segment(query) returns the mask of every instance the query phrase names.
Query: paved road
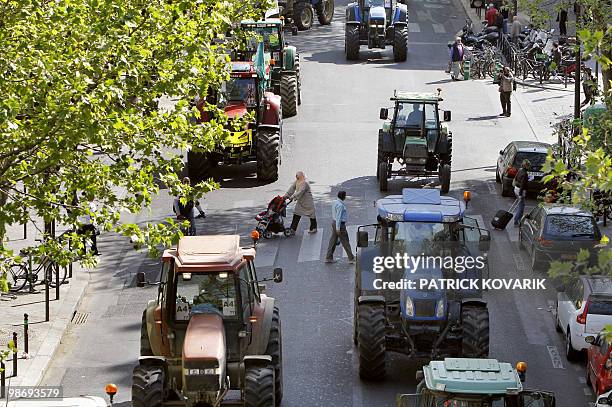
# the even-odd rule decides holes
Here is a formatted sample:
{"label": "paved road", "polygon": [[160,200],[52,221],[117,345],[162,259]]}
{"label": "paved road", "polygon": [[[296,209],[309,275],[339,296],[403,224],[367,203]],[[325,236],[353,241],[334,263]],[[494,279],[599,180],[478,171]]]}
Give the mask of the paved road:
{"label": "paved road", "polygon": [[[474,194],[468,212],[488,223],[496,209],[510,205],[511,200],[499,196],[500,189],[493,179],[496,153],[512,139],[544,139],[528,127],[522,108],[515,103],[512,118],[500,118],[496,88],[485,82],[451,82],[443,72],[446,62],[446,42],[461,26],[466,16],[457,0],[410,1],[411,18],[408,61],[401,64],[392,63],[391,49],[382,52],[363,50],[359,62],[347,63],[343,54],[343,20],[345,1],[337,1],[336,20],[330,27],[321,27],[288,39],[298,47],[302,55],[303,104],[297,117],[285,121],[285,143],[280,181],[265,186],[254,181],[254,166],[225,168],[216,175],[223,178],[221,189],[208,195],[206,205],[209,217],[197,225],[201,233],[241,233],[245,237],[254,225],[252,218],[272,197],[285,191],[297,170],[304,170],[313,186],[321,232],[311,236],[300,231],[293,239],[279,238],[260,244],[257,261],[260,276],[269,274],[273,266],[284,267],[285,282],[268,288],[268,292],[278,299],[283,317],[285,406],[392,406],[397,393],[414,391],[416,365],[401,356],[389,355],[388,379],[381,383],[363,383],[357,376],[355,350],[351,340],[353,270],[345,260],[331,266],[321,263],[329,236],[330,204],[339,189],[348,190],[349,225],[372,222],[376,217],[372,202],[380,197],[375,180],[376,146],[379,107],[386,105],[394,89],[430,91],[443,88],[444,108],[452,110],[454,139],[452,196],[460,197],[465,188]],[[155,296],[155,289],[134,289],[134,273],[145,270],[154,279],[160,263],[130,251],[129,242],[114,236],[102,236],[100,247],[103,253],[101,267],[92,273],[93,283],[81,310],[86,315],[85,322],[72,327],[44,383],[63,385],[66,394],[101,393],[105,382],[118,383],[120,407],[129,405],[132,369],[138,357],[140,318],[145,302]],[[507,361],[525,360],[529,366],[527,386],[555,391],[559,406],[585,406],[593,399],[585,395],[583,362],[568,364],[563,355],[563,339],[555,332],[551,305],[556,293],[551,288],[544,292],[496,291],[487,293],[491,318],[491,356]],[[518,251],[516,229],[492,232],[491,277],[533,277],[527,258]],[[151,212],[136,217],[136,221],[159,220],[171,213],[171,197],[160,196]],[[397,192],[410,183],[398,180],[390,183],[391,190]]]}

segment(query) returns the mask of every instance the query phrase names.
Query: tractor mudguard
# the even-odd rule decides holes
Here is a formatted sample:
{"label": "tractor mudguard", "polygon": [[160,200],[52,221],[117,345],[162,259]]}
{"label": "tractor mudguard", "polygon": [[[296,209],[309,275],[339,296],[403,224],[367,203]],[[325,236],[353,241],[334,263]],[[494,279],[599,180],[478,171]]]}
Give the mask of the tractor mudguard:
{"label": "tractor mudguard", "polygon": [[385,304],[385,299],[383,296],[377,295],[367,295],[363,296],[359,296],[358,300],[358,304],[371,303],[378,303]]}
{"label": "tractor mudguard", "polygon": [[261,303],[253,308],[253,315],[257,318],[257,322],[251,325],[252,327],[251,340],[246,353],[250,355],[261,355],[265,353],[268,342],[272,321],[275,300],[263,294],[261,296]]}
{"label": "tractor mudguard", "polygon": [[441,154],[445,154],[449,153],[449,145],[448,138],[444,135],[443,135],[438,139],[436,148],[437,152]]}
{"label": "tractor mudguard", "polygon": [[294,65],[295,60],[297,52],[297,51],[295,46],[286,46],[283,51],[283,70],[286,71],[293,71],[295,70]]}
{"label": "tractor mudguard", "polygon": [[356,3],[350,3],[347,5],[346,12],[346,23],[355,23],[360,24],[362,19],[361,15],[361,11],[358,4]]}
{"label": "tractor mudguard", "polygon": [[408,22],[408,17],[407,6],[404,4],[397,4],[393,18],[393,25],[406,25]]}
{"label": "tractor mudguard", "polygon": [[243,366],[245,370],[251,367],[267,367],[271,365],[272,361],[272,357],[268,355],[248,355],[243,357]]}
{"label": "tractor mudguard", "polygon": [[138,359],[138,364],[141,366],[158,366],[162,367],[165,371],[166,375],[167,373],[167,367],[166,358],[162,356],[140,356]]}
{"label": "tractor mudguard", "polygon": [[[165,336],[169,331],[168,324],[163,322],[163,310],[156,300],[149,300],[146,308],[145,315],[149,343],[154,354],[159,355],[170,356],[170,351],[169,340]],[[162,321],[161,323],[157,323],[156,319]]]}
{"label": "tractor mudguard", "polygon": [[265,92],[265,102],[264,112],[262,120],[262,124],[269,125],[279,125],[280,121],[281,101],[281,97],[270,92]]}
{"label": "tractor mudguard", "polygon": [[395,145],[393,135],[389,132],[384,132],[383,130],[382,135],[382,139],[383,143],[382,144],[382,148],[384,152],[394,152],[395,150]]}

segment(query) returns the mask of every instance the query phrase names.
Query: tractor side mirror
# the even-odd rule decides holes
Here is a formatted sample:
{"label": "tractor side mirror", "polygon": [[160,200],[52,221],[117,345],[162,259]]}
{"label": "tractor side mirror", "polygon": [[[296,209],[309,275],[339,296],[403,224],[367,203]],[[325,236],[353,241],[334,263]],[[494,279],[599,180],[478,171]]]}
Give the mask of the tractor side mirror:
{"label": "tractor side mirror", "polygon": [[381,108],[380,111],[380,119],[382,120],[386,120],[388,117],[388,109],[386,108]]}
{"label": "tractor side mirror", "polygon": [[596,340],[597,339],[593,336],[589,336],[585,337],[585,342],[589,344],[595,344]]}
{"label": "tractor side mirror", "polygon": [[505,154],[504,153],[503,150],[500,150],[499,153],[501,155]]}
{"label": "tractor side mirror", "polygon": [[367,231],[358,231],[357,234],[357,247],[359,247],[363,248],[368,247],[368,243],[369,239]]}
{"label": "tractor side mirror", "polygon": [[481,234],[479,240],[479,250],[482,252],[488,252],[490,249],[491,238],[489,234],[488,233],[486,234]]}
{"label": "tractor side mirror", "polygon": [[417,370],[415,377],[416,378],[416,382],[419,383],[424,379],[424,375],[423,370]]}
{"label": "tractor side mirror", "polygon": [[136,276],[136,283],[137,287],[144,287],[146,284],[146,280],[145,273],[143,272],[138,272]]}
{"label": "tractor side mirror", "polygon": [[450,122],[451,120],[451,111],[449,110],[444,110],[443,113],[443,120],[446,122]]}
{"label": "tractor side mirror", "polygon": [[283,281],[283,272],[282,268],[278,267],[273,269],[273,280],[275,283],[279,283]]}

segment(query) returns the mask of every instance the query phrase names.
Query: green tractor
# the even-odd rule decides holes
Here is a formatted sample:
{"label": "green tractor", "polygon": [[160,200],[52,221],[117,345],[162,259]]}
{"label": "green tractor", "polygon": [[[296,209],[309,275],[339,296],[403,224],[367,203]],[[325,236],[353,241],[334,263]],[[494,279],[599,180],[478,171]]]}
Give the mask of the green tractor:
{"label": "green tractor", "polygon": [[296,116],[301,100],[301,85],[299,56],[295,46],[288,45],[285,40],[283,19],[269,18],[263,21],[243,20],[240,27],[245,31],[252,31],[259,36],[249,40],[244,48],[236,51],[238,60],[246,60],[255,56],[259,45],[259,41],[263,41],[265,54],[265,61],[270,67],[271,73],[268,91],[281,96],[283,118]]}
{"label": "green tractor", "polygon": [[[452,148],[452,133],[444,122],[450,122],[452,112],[439,110],[439,103],[443,100],[440,96],[441,89],[438,89],[438,94],[396,91],[390,100],[395,103],[393,108],[380,108],[380,119],[385,120],[378,136],[377,175],[380,191],[386,191],[388,186],[388,179],[395,175],[416,178],[429,178],[434,176],[438,177],[442,193],[447,193],[450,187]],[[402,167],[398,170],[392,170],[393,164],[397,160]]]}
{"label": "green tractor", "polygon": [[523,388],[527,366],[524,362],[518,362],[515,369],[511,364],[491,359],[446,358],[440,361],[432,361],[417,372],[416,376],[419,383],[416,394],[402,394],[397,396],[397,407],[489,407],[503,406],[526,407],[555,407],[555,397],[553,393],[539,390],[527,390]]}

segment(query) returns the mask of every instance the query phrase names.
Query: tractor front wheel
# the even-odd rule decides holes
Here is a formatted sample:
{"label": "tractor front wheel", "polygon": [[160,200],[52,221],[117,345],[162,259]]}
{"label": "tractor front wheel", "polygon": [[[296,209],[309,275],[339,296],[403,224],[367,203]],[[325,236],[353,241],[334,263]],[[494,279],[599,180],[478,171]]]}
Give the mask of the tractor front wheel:
{"label": "tractor front wheel", "polygon": [[292,73],[286,73],[281,76],[280,91],[282,106],[283,117],[285,118],[294,116],[297,114],[299,93],[298,83],[298,79],[296,75]]}
{"label": "tractor front wheel", "polygon": [[359,26],[348,26],[348,24],[345,28],[345,51],[347,60],[358,60],[359,58],[360,39],[359,36]]}
{"label": "tractor front wheel", "polygon": [[487,358],[489,354],[489,313],[486,307],[463,306],[461,311],[462,327],[462,357],[473,358]]}
{"label": "tractor front wheel", "polygon": [[378,174],[379,188],[381,192],[383,192],[387,191],[388,185],[388,172],[389,166],[388,162],[384,161],[379,163],[378,168]]}
{"label": "tractor front wheel", "polygon": [[257,178],[261,181],[276,181],[278,178],[279,165],[280,159],[280,135],[279,131],[266,129],[257,131],[257,147],[256,151],[257,157]]}
{"label": "tractor front wheel", "polygon": [[394,58],[395,62],[402,62],[406,61],[407,57],[408,29],[405,27],[396,27],[394,33],[394,39],[393,50]]}
{"label": "tractor front wheel", "polygon": [[314,17],[314,12],[312,6],[309,2],[303,1],[299,1],[294,5],[293,12],[293,19],[295,24],[300,31],[309,30],[312,25]]}
{"label": "tractor front wheel", "polygon": [[334,13],[335,4],[334,6],[334,0],[320,0],[316,7],[317,14],[318,20],[321,25],[328,25],[331,23]]}
{"label": "tractor front wheel", "polygon": [[448,193],[450,188],[451,172],[451,168],[449,164],[443,164],[440,166],[439,173],[439,180],[441,187],[441,193]]}
{"label": "tractor front wheel", "polygon": [[273,308],[273,313],[268,342],[266,350],[266,354],[272,357],[272,367],[274,368],[275,378],[275,400],[276,406],[280,405],[283,395],[282,366],[282,340],[281,323],[278,306]]}
{"label": "tractor front wheel", "polygon": [[244,396],[244,407],[273,407],[276,405],[275,400],[275,392],[274,385],[275,381],[273,368],[265,367],[249,367],[245,373]]}
{"label": "tractor front wheel", "polygon": [[165,377],[164,370],[159,366],[139,366],[134,367],[132,379],[132,407],[160,407],[163,405],[165,385]]}
{"label": "tractor front wheel", "polygon": [[358,314],[359,319],[357,328],[358,332],[359,372],[361,378],[368,380],[379,380],[383,379],[385,375],[386,353],[385,323],[384,304],[360,304]]}

